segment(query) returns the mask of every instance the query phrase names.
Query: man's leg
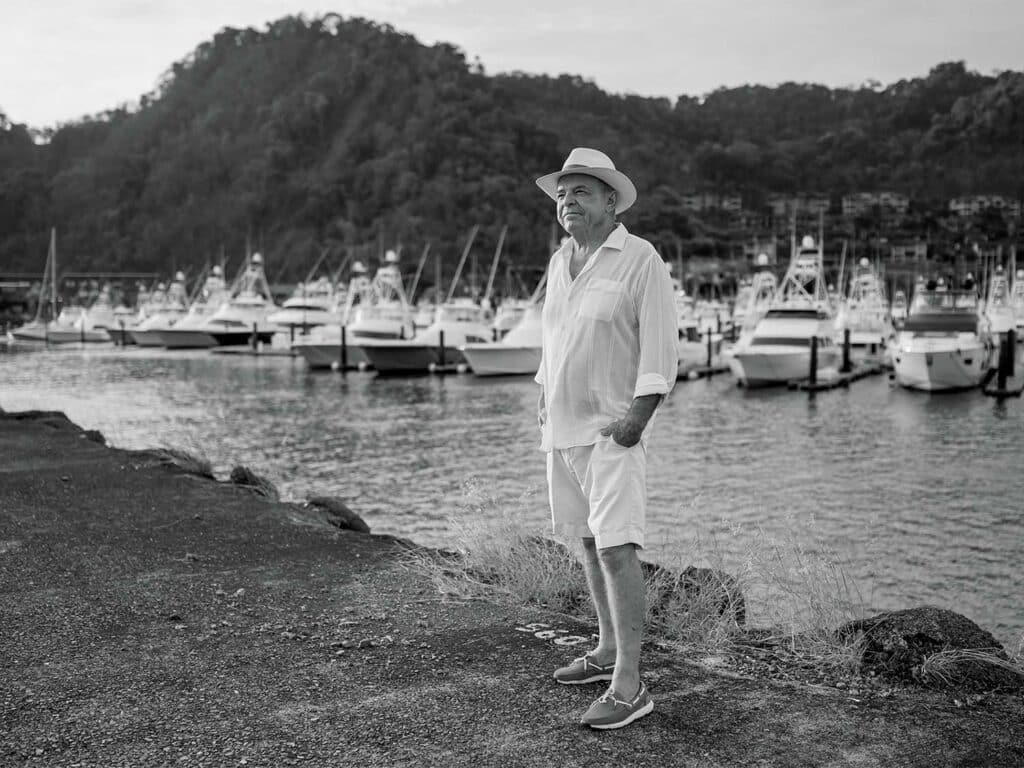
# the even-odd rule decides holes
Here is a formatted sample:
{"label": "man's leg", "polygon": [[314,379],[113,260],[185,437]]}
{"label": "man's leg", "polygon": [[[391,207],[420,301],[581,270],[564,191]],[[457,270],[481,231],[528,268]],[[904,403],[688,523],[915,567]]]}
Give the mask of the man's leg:
{"label": "man's leg", "polygon": [[[591,540],[603,579],[602,592],[606,601],[616,649],[615,666],[611,687],[618,696],[628,699],[636,695],[640,685],[640,655],[645,606],[645,587],[635,544],[629,543],[596,550]],[[597,590],[591,587],[597,604]],[[601,632],[603,639],[605,632],[603,626]],[[588,581],[591,574],[588,567]],[[599,626],[602,617],[599,612]]]}
{"label": "man's leg", "polygon": [[605,577],[594,538],[583,538],[583,566],[598,620],[599,636],[598,647],[589,653],[597,664],[608,666],[617,660],[617,652],[616,635]]}

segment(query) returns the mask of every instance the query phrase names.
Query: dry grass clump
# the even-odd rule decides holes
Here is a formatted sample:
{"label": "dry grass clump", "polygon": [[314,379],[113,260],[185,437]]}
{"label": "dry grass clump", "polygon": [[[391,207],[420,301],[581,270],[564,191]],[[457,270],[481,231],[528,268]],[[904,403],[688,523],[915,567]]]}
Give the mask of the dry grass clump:
{"label": "dry grass clump", "polygon": [[436,553],[426,550],[411,554],[410,566],[431,578],[443,594],[465,598],[496,595],[513,604],[540,604],[558,612],[578,612],[587,595],[585,578],[581,567],[571,551],[554,542],[529,531],[522,518],[522,509],[532,494],[522,496],[518,508],[509,511],[499,508],[497,501],[479,484],[469,480],[464,486],[464,499],[449,520],[452,537],[451,547]]}
{"label": "dry grass clump", "polygon": [[211,479],[215,479],[211,461],[200,448],[188,449],[170,446],[163,446],[153,450],[152,453],[163,463],[172,465],[187,473]]}
{"label": "dry grass clump", "polygon": [[1019,659],[1003,657],[991,649],[949,649],[928,655],[914,671],[921,683],[951,687],[956,687],[967,681],[990,680],[993,685],[1024,686],[1024,667],[1020,666]]}

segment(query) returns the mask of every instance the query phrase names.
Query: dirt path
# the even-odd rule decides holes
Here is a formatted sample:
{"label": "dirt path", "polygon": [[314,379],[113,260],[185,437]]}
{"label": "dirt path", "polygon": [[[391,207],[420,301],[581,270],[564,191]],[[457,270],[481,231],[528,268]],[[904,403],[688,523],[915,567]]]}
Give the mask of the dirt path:
{"label": "dirt path", "polygon": [[562,618],[480,602],[448,603],[403,565],[404,546],[394,539],[339,531],[295,506],[269,502],[241,488],[184,474],[146,454],[113,450],[85,439],[73,426],[0,417],[0,765],[93,766],[583,766],[1024,766],[1024,705],[1020,697],[1000,696],[959,708],[952,696],[915,689],[886,699],[859,699],[837,690],[725,676],[667,654],[649,653],[646,676],[657,703],[655,713],[623,731],[596,733],[577,725],[578,718],[601,688],[557,686],[549,672],[579,649],[571,643],[591,630]]}

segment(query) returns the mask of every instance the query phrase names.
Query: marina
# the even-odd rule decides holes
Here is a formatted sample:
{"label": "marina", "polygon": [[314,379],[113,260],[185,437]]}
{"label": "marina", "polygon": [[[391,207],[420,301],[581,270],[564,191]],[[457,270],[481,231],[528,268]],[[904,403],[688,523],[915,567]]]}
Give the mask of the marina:
{"label": "marina", "polygon": [[[988,398],[979,390],[931,395],[898,387],[885,376],[873,376],[815,399],[782,388],[744,389],[726,374],[679,382],[657,415],[650,447],[650,558],[687,560],[698,547],[706,558],[710,541],[725,568],[740,568],[756,530],[778,539],[797,534],[808,552],[840,562],[872,610],[928,603],[952,608],[988,628],[1008,647],[1015,647],[1024,631],[1018,598],[1023,591],[1024,523],[1017,501],[1024,493],[1024,481],[1008,459],[1019,454],[1024,415],[1017,401]],[[15,345],[0,353],[0,408],[61,410],[82,427],[100,430],[112,445],[126,448],[175,447],[207,456],[220,476],[241,462],[269,478],[287,499],[329,494],[344,498],[374,529],[438,547],[448,543],[468,485],[486,490],[491,515],[518,515],[539,534],[548,529],[543,460],[535,418],[536,386],[528,376],[377,377],[373,372],[312,371],[301,358],[212,355],[207,351],[80,345],[28,349]]]}

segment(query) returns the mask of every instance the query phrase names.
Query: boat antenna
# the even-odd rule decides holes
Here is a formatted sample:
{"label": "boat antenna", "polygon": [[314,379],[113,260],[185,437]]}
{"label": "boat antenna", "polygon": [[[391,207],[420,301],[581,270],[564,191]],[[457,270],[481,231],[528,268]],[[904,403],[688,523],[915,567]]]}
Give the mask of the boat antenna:
{"label": "boat antenna", "polygon": [[447,295],[446,303],[451,302],[462,270],[466,260],[479,229],[479,225],[475,224],[472,229],[468,238]]}
{"label": "boat antenna", "polygon": [[504,242],[508,229],[507,222],[501,230],[492,263],[488,280],[482,302],[485,303],[489,301],[496,273],[497,266],[502,250]]}
{"label": "boat antenna", "polygon": [[351,246],[347,250],[346,254],[343,258],[337,270],[332,275],[332,284],[336,284],[341,280],[341,276],[344,270],[352,259],[353,255],[353,250]]}
{"label": "boat antenna", "polygon": [[414,298],[422,272],[431,247],[429,240],[425,246],[421,255],[408,295],[408,299],[410,303],[414,303]]}
{"label": "boat antenna", "polygon": [[329,252],[329,247],[322,248],[318,258],[304,280],[304,284],[310,282],[313,278],[317,270],[320,266]]}
{"label": "boat antenna", "polygon": [[193,291],[188,296],[188,304],[190,306],[196,301],[203,289],[205,281],[211,268],[208,258],[205,262],[193,287]]}

